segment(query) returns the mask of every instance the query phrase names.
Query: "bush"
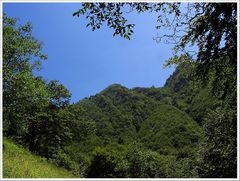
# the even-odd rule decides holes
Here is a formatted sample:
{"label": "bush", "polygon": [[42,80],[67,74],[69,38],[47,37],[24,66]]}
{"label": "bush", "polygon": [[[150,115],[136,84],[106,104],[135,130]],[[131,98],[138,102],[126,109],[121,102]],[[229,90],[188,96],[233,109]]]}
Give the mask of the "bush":
{"label": "bush", "polygon": [[85,164],[89,162],[84,158],[86,157],[82,156],[76,160],[73,160],[69,155],[62,151],[59,151],[56,155],[55,154],[51,160],[52,162],[60,167],[62,167],[70,171],[75,175],[82,178],[83,177],[85,177],[85,173],[87,168],[89,164]]}
{"label": "bush", "polygon": [[128,167],[127,162],[122,154],[122,152],[119,152],[115,150],[109,150],[106,148],[97,147],[94,151],[93,154],[93,158],[90,166],[88,172],[87,177],[92,178],[111,178],[124,177],[126,176],[126,172]]}

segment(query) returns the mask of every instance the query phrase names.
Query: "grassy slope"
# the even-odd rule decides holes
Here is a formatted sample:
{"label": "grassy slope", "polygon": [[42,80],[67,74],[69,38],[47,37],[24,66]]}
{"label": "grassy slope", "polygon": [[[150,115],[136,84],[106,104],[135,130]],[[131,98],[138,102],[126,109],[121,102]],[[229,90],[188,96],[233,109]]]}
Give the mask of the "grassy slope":
{"label": "grassy slope", "polygon": [[46,159],[32,154],[23,148],[14,144],[14,143],[9,140],[5,138],[4,137],[3,144],[4,142],[3,159],[3,177],[6,178],[71,178],[75,177],[72,174],[65,170],[61,168],[59,168],[52,164],[46,161]]}

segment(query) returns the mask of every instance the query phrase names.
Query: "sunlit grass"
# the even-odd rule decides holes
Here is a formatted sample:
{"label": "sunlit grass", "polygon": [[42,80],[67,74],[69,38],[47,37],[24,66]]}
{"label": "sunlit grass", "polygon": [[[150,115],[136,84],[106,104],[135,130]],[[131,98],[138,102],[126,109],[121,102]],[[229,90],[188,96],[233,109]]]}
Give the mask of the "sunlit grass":
{"label": "sunlit grass", "polygon": [[71,178],[75,177],[71,173],[48,162],[45,158],[35,155],[32,154],[23,148],[15,144],[9,140],[5,138],[4,137],[3,144],[4,142],[3,159],[3,177],[6,178]]}

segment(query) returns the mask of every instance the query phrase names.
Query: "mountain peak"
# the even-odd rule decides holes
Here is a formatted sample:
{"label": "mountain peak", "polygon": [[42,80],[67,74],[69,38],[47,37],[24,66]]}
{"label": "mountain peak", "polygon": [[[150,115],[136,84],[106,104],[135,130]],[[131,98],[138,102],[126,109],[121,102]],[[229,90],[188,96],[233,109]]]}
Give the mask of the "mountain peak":
{"label": "mountain peak", "polygon": [[125,87],[120,84],[112,84],[106,88],[102,91],[101,92],[102,94],[112,92],[125,92],[125,93],[129,91],[129,89]]}

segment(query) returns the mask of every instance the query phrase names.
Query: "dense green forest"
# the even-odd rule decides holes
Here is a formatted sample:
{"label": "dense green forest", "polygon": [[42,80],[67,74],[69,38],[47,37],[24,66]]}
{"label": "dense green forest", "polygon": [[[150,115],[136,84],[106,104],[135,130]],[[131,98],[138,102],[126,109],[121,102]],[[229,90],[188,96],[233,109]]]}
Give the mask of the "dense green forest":
{"label": "dense green forest", "polygon": [[[212,14],[203,18],[201,13],[191,26],[181,45],[181,46],[195,40],[199,44],[199,51],[196,61],[188,53],[174,56],[166,64],[176,64],[175,72],[166,80],[164,87],[152,87],[148,88],[138,87],[130,89],[118,84],[111,85],[97,94],[81,100],[74,104],[70,104],[71,94],[64,85],[55,80],[46,80],[42,77],[35,76],[33,72],[39,70],[41,66],[41,60],[48,58],[42,51],[42,43],[32,36],[32,24],[19,25],[16,19],[11,18],[4,14],[3,19],[3,133],[4,137],[3,150],[3,177],[48,177],[43,175],[17,174],[16,172],[24,173],[24,168],[19,167],[14,173],[11,166],[19,164],[16,159],[11,159],[20,149],[9,140],[25,148],[24,153],[33,160],[35,156],[29,156],[30,153],[44,157],[44,163],[50,167],[54,164],[62,169],[53,174],[55,178],[68,177],[107,178],[212,178],[232,178],[237,177],[237,81],[236,28],[236,4],[232,3],[225,5],[214,3],[203,3],[205,10],[205,15]],[[122,6],[130,6],[140,13],[146,11],[160,11],[163,4],[133,3],[83,3],[83,8],[73,15],[90,13],[90,26],[100,28],[103,22],[107,21],[109,26],[115,29],[115,33],[129,40],[134,26],[125,24],[127,20],[121,16]],[[178,3],[168,6],[170,12],[180,14]],[[223,35],[225,39],[225,45],[219,48]],[[200,9],[202,4],[196,3],[196,10]],[[213,26],[205,26],[206,22]],[[160,9],[156,9],[159,5]],[[115,16],[111,16],[115,12]],[[210,24],[214,21],[214,25]]]}

